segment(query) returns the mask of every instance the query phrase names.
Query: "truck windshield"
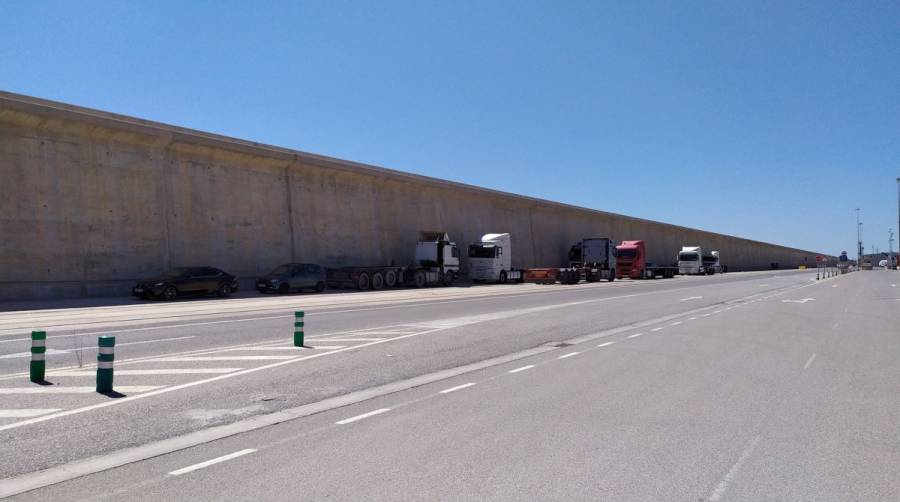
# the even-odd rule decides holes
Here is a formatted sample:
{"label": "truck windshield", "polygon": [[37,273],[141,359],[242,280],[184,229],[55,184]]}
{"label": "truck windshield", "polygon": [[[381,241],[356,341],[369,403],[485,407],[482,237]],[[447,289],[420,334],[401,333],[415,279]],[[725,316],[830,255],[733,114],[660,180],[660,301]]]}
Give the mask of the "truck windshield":
{"label": "truck windshield", "polygon": [[715,264],[717,261],[716,257],[710,256],[704,256],[702,260],[703,264]]}
{"label": "truck windshield", "polygon": [[496,256],[496,246],[490,246],[478,245],[474,244],[469,246],[469,258],[492,258]]}
{"label": "truck windshield", "polygon": [[697,253],[691,252],[683,252],[685,253],[680,253],[678,259],[680,261],[698,261],[699,257]]}
{"label": "truck windshield", "polygon": [[617,248],[617,256],[621,258],[624,258],[631,259],[636,257],[636,249],[623,249]]}

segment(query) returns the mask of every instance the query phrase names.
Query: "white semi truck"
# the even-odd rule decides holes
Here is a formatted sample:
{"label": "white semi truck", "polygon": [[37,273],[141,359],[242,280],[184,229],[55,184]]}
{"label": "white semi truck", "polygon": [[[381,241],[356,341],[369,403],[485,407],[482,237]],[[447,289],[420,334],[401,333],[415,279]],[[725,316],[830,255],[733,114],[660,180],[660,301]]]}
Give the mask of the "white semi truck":
{"label": "white semi truck", "polygon": [[722,267],[719,261],[719,251],[713,251],[705,254],[701,246],[684,246],[679,253],[677,259],[679,274],[686,275],[711,275],[722,271]]}
{"label": "white semi truck", "polygon": [[482,236],[480,240],[469,246],[469,277],[474,281],[486,281],[504,283],[510,281],[523,282],[523,272],[512,268],[511,238],[509,233],[490,233]]}

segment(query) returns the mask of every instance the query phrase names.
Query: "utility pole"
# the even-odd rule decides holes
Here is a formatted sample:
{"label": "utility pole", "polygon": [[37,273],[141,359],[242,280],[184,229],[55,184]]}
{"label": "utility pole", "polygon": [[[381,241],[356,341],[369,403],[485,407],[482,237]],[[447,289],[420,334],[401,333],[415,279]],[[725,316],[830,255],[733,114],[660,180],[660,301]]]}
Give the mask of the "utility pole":
{"label": "utility pole", "polygon": [[[861,224],[859,220],[859,214],[860,208],[858,207],[854,210],[856,210],[856,214],[857,244],[856,248],[857,254],[857,266],[861,265],[862,246],[861,239]],[[900,178],[898,178],[898,191],[900,191]]]}
{"label": "utility pole", "polygon": [[[898,232],[900,232],[900,177],[896,178],[898,190]],[[895,268],[900,270],[900,255],[895,262]],[[900,243],[898,243],[898,256],[900,253]]]}

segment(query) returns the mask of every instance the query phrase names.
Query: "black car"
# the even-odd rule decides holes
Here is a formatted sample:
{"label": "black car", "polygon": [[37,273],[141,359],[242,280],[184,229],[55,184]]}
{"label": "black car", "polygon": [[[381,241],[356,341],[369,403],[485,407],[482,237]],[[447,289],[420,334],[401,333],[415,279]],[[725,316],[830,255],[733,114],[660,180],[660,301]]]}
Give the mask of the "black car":
{"label": "black car", "polygon": [[257,290],[263,293],[270,292],[287,293],[291,291],[300,291],[304,289],[310,289],[319,292],[323,291],[326,285],[325,272],[324,268],[316,264],[296,263],[289,263],[278,266],[268,274],[258,279],[256,284]]}
{"label": "black car", "polygon": [[133,295],[146,299],[153,298],[162,298],[166,300],[172,300],[180,296],[216,294],[221,297],[227,297],[238,288],[236,277],[213,267],[176,267],[158,277],[140,280],[133,289]]}

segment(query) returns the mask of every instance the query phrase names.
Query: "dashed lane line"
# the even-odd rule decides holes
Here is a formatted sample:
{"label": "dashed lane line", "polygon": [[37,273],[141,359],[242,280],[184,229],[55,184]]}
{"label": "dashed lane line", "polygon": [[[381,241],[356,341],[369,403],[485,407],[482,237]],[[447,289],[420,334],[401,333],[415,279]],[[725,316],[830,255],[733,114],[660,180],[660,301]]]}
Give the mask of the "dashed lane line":
{"label": "dashed lane line", "polygon": [[575,351],[573,352],[558,356],[557,360],[558,359],[565,359],[579,354],[581,352]]}
{"label": "dashed lane line", "polygon": [[524,366],[514,369],[508,371],[508,373],[512,374],[524,371],[535,367],[535,365],[531,364],[533,365],[528,365]]}
{"label": "dashed lane line", "polygon": [[377,415],[385,413],[391,410],[391,408],[383,408],[352,417],[335,422],[336,425],[344,425],[368,418]]}
{"label": "dashed lane line", "polygon": [[803,369],[805,370],[809,368],[815,359],[817,355],[816,353],[813,353],[809,358],[804,365]]}
{"label": "dashed lane line", "polygon": [[664,327],[657,327],[650,330],[653,332],[657,332],[664,329]]}
{"label": "dashed lane line", "polygon": [[609,341],[611,342],[605,342],[600,344],[595,347],[599,348],[604,347],[617,343],[615,342]]}
{"label": "dashed lane line", "polygon": [[450,393],[467,388],[477,385],[476,384],[475,382],[470,382],[460,385],[442,390],[438,393],[442,394],[446,394]]}
{"label": "dashed lane line", "polygon": [[628,335],[627,338],[632,339],[630,338],[635,338],[643,335],[643,333],[634,333],[636,334]]}
{"label": "dashed lane line", "polygon": [[230,454],[219,457],[203,462],[192,465],[184,468],[169,472],[169,475],[178,476],[220,463],[252,453],[256,452],[256,449],[245,449]]}

